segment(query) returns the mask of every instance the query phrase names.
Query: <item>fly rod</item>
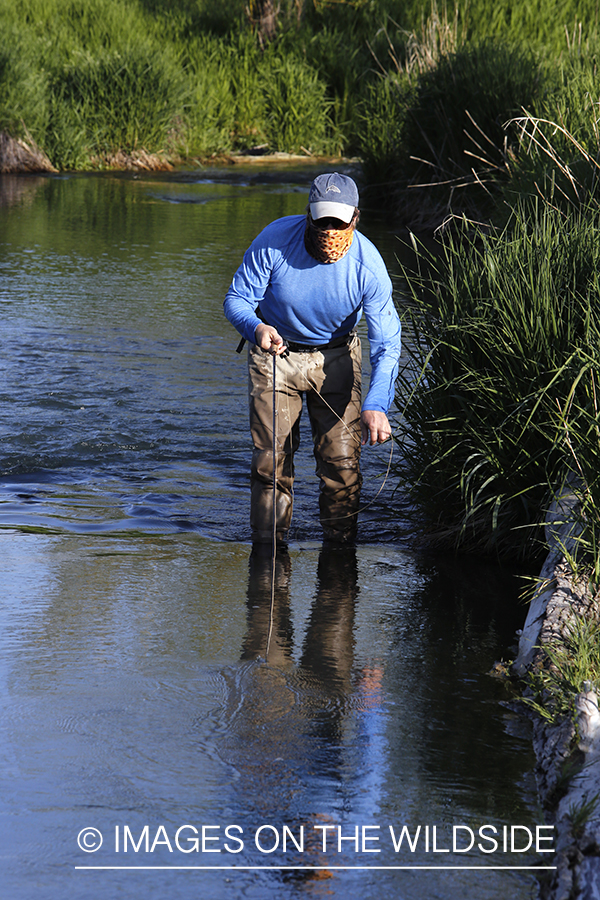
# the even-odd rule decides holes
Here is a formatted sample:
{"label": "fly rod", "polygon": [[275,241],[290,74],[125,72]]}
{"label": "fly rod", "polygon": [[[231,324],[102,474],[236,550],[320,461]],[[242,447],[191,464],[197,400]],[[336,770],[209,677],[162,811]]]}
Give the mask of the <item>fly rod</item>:
{"label": "fly rod", "polygon": [[272,499],[272,547],[271,570],[271,595],[270,606],[269,627],[266,650],[266,659],[267,663],[270,646],[273,624],[275,592],[275,578],[277,543],[277,421],[276,373],[276,365],[277,355],[273,352],[273,371],[272,376],[273,388],[272,421],[272,464],[273,468],[272,489],[273,494]]}

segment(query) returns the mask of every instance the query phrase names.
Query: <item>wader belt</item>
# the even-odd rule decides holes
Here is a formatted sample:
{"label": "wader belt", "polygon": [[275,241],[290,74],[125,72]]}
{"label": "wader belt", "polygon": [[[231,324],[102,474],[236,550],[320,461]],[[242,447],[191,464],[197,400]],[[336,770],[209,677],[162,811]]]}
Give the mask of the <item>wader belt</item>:
{"label": "wader belt", "polygon": [[[287,350],[293,352],[310,353],[338,347],[348,344],[352,339],[356,333],[355,328],[345,335],[339,336],[324,344],[316,345],[307,345],[290,341],[285,342]],[[236,353],[241,353],[246,341],[243,337],[236,348]],[[267,323],[262,315],[260,309],[256,309],[256,314],[266,325]]]}
{"label": "wader belt", "polygon": [[305,345],[289,341],[285,343],[289,351],[293,352],[308,353],[315,352],[338,347],[348,344],[356,333],[353,329],[351,332],[333,339],[329,342],[325,344],[315,345]]}

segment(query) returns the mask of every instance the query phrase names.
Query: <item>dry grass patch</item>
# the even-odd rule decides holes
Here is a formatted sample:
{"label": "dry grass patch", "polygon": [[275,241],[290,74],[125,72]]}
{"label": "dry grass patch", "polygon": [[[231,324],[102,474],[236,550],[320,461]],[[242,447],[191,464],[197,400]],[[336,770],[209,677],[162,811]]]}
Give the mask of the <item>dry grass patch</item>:
{"label": "dry grass patch", "polygon": [[31,140],[12,137],[0,131],[0,174],[52,172],[58,171],[51,163],[46,154]]}

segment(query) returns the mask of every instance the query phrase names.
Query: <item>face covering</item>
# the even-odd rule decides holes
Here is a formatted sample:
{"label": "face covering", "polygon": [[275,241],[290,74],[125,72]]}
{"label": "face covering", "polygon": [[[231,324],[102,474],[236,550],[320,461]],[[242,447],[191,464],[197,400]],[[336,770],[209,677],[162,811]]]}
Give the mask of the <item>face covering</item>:
{"label": "face covering", "polygon": [[356,214],[349,225],[342,230],[325,230],[318,228],[309,213],[307,219],[304,240],[305,247],[310,256],[319,262],[327,264],[336,262],[344,257],[352,244],[353,236],[357,220]]}

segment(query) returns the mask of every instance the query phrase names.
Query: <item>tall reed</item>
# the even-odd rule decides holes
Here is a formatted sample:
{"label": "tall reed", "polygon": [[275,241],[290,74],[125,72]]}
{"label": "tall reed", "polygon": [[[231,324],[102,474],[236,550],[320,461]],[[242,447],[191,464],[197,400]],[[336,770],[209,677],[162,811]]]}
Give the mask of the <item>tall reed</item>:
{"label": "tall reed", "polygon": [[[600,214],[595,207],[564,214],[541,201],[519,206],[501,233],[468,232],[448,234],[436,258],[420,250],[422,273],[405,270],[416,340],[402,378],[398,404],[402,414],[402,478],[416,501],[425,510],[432,536],[444,544],[505,553],[535,552],[535,541],[548,496],[572,465],[555,410],[564,407],[581,367],[581,353],[598,360],[600,341],[600,244],[597,240]],[[576,391],[577,405],[583,409],[589,405]],[[578,431],[580,419],[570,424]]]}

